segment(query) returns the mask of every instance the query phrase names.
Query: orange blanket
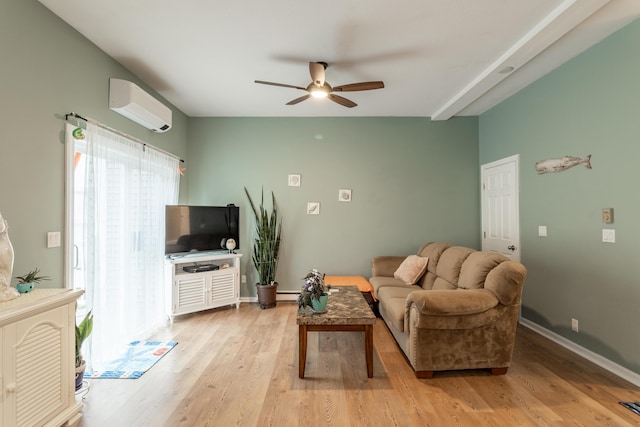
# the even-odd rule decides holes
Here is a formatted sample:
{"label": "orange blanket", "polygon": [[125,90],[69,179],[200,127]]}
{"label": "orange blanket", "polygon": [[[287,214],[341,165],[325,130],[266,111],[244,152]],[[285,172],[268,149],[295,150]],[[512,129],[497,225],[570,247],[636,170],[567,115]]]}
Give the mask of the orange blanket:
{"label": "orange blanket", "polygon": [[370,292],[375,301],[375,297],[373,293],[373,289],[371,285],[365,277],[361,276],[333,276],[325,275],[325,282],[327,285],[338,286],[357,286],[361,292]]}

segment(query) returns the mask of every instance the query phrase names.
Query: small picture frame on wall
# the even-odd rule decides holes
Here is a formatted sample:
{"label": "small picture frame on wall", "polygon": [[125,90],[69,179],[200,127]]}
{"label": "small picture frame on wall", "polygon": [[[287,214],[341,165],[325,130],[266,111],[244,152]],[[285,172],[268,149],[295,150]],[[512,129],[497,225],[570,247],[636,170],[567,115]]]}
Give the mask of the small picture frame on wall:
{"label": "small picture frame on wall", "polygon": [[319,215],[320,213],[320,203],[318,202],[308,202],[307,205],[307,214],[310,215]]}
{"label": "small picture frame on wall", "polygon": [[341,202],[351,202],[352,196],[352,190],[350,189],[340,189],[339,191],[338,200]]}
{"label": "small picture frame on wall", "polygon": [[288,186],[291,187],[300,187],[301,185],[301,175],[299,174],[289,174],[288,177]]}

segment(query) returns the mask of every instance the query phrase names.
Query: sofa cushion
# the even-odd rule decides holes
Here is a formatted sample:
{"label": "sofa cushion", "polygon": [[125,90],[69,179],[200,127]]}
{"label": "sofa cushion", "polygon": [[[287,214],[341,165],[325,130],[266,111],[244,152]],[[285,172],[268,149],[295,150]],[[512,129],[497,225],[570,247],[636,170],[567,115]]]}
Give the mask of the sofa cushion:
{"label": "sofa cushion", "polygon": [[426,273],[418,284],[424,289],[431,289],[437,276],[436,273],[438,261],[442,253],[447,249],[453,245],[443,242],[432,242],[424,245],[419,249],[417,254],[418,256],[427,257],[429,260]]}
{"label": "sofa cushion", "polygon": [[385,311],[385,315],[388,317],[383,320],[392,325],[401,332],[405,332],[404,324],[405,325],[404,319],[405,313],[405,298],[397,297],[399,298],[387,298],[384,303]]}
{"label": "sofa cushion", "polygon": [[379,296],[380,299],[385,300],[391,298],[401,298],[406,299],[408,295],[412,292],[417,291],[415,290],[421,291],[422,289],[416,285],[408,286],[404,285],[401,287],[385,287],[380,289]]}
{"label": "sofa cushion", "polygon": [[393,277],[379,276],[374,276],[368,279],[374,291],[374,296],[379,299],[379,293],[380,289],[387,287],[394,287],[407,288],[407,285],[402,281]]}
{"label": "sofa cushion", "polygon": [[394,277],[403,281],[408,285],[415,285],[424,273],[426,269],[428,261],[428,258],[422,257],[415,255],[409,255],[394,272]]}
{"label": "sofa cushion", "polygon": [[465,289],[478,289],[483,288],[486,277],[489,272],[501,263],[509,259],[503,255],[496,252],[490,252],[478,251],[470,254],[466,259],[462,265],[458,282],[458,287]]}
{"label": "sofa cushion", "polygon": [[432,289],[436,290],[441,289],[452,289],[457,288],[461,269],[464,262],[471,253],[476,252],[475,250],[467,247],[454,246],[445,250],[438,261],[436,273],[438,277],[436,278]]}
{"label": "sofa cushion", "polygon": [[391,323],[398,331],[405,332],[405,307],[407,296],[416,290],[422,290],[417,285],[409,286],[405,285],[401,287],[387,287],[381,288],[378,296],[380,304],[384,306],[385,316],[384,320],[388,323]]}

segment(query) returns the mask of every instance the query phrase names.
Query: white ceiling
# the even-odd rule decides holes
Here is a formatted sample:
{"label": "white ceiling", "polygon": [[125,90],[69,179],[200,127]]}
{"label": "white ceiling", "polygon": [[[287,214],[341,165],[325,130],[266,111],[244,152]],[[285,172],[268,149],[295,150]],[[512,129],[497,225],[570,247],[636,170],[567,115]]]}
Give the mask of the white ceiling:
{"label": "white ceiling", "polygon": [[[204,0],[39,0],[48,8],[189,116],[196,117],[227,116],[427,116],[437,119],[447,119],[456,115],[478,115],[640,16],[640,0],[329,0],[317,3],[302,0],[236,1]],[[284,104],[304,94],[301,90],[254,84],[255,79],[306,87],[310,82],[308,61],[327,61],[326,79],[333,86],[372,80],[384,80],[385,89],[340,94],[357,103],[357,107],[349,109],[327,100],[310,99],[291,107]],[[499,73],[506,65],[516,68],[512,73]]]}

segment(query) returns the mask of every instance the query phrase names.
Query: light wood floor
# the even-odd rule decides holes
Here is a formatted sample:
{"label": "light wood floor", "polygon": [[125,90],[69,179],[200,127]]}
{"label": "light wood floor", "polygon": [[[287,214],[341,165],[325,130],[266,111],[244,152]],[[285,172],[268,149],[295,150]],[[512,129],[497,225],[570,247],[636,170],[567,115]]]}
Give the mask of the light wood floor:
{"label": "light wood floor", "polygon": [[242,304],[239,310],[231,308],[184,316],[153,339],[176,340],[179,344],[138,380],[91,380],[91,388],[85,400],[83,427],[120,426],[441,426],[640,426],[640,417],[617,403],[640,400],[640,389],[523,327],[519,329],[513,363],[506,376],[491,376],[483,371],[438,372],[431,380],[417,380],[381,319],[374,327],[374,378],[368,379],[366,373],[363,332],[309,333],[306,379],[298,379],[296,303],[278,303],[277,308],[263,310],[252,304]]}

